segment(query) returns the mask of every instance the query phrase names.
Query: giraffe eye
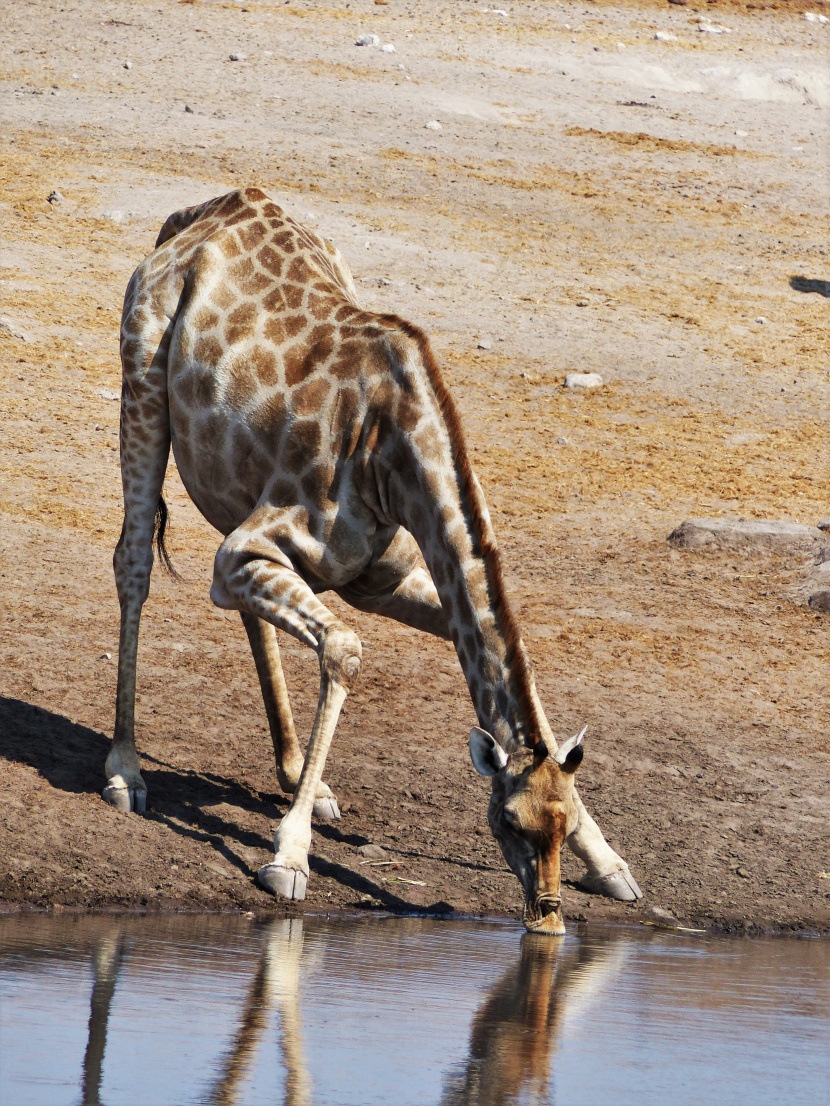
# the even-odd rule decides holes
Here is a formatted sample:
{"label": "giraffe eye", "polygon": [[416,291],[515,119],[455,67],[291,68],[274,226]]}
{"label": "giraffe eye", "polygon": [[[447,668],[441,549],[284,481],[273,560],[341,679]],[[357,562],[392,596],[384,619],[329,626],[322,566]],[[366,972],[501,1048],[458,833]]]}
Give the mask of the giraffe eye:
{"label": "giraffe eye", "polygon": [[519,818],[515,812],[507,808],[505,808],[503,812],[503,820],[510,828],[517,831],[521,829],[521,823]]}

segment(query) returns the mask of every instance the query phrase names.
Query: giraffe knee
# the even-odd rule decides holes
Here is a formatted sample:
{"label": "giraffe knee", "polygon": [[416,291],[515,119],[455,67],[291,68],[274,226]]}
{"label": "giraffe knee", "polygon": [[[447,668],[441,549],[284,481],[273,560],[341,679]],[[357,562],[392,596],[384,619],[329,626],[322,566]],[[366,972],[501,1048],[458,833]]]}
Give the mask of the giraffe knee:
{"label": "giraffe knee", "polygon": [[214,561],[213,578],[209,594],[212,602],[221,609],[241,609],[240,600],[250,581],[250,571],[244,572],[250,559],[246,555],[245,541],[235,531],[224,540],[217,551]]}
{"label": "giraffe knee", "polygon": [[329,678],[338,683],[348,691],[355,685],[360,671],[362,655],[362,646],[358,635],[342,623],[336,622],[327,628],[324,635],[320,655],[321,668]]}

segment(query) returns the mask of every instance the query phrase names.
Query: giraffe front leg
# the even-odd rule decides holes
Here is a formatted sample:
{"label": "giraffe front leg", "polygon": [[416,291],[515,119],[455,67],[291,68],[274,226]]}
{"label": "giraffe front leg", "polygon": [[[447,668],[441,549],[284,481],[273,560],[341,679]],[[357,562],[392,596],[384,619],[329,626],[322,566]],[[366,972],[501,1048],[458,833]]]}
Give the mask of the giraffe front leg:
{"label": "giraffe front leg", "polygon": [[275,833],[275,856],[273,861],[258,870],[258,880],[262,886],[287,899],[300,900],[305,898],[308,875],[308,852],[311,841],[311,818],[325,762],[341,709],[360,669],[361,645],[357,635],[341,623],[336,623],[326,630],[320,653],[321,680],[317,710],[302,772],[291,806]]}
{"label": "giraffe front leg", "polygon": [[[274,626],[260,618],[242,611],[241,616],[249,640],[258,675],[275,755],[276,772],[279,785],[285,794],[293,795],[299,782],[304,760],[297,736],[281,661],[279,647]],[[335,821],[341,817],[336,797],[325,782],[320,781],[315,798],[313,814],[320,821]]]}
{"label": "giraffe front leg", "polygon": [[597,824],[587,811],[578,794],[574,791],[574,797],[579,814],[578,828],[567,838],[567,843],[573,853],[585,863],[587,869],[580,881],[580,886],[583,890],[621,901],[635,901],[642,898],[642,893],[630,871],[628,864],[607,843]]}
{"label": "giraffe front leg", "polygon": [[[321,798],[322,772],[343,703],[359,672],[362,649],[358,636],[335,618],[294,569],[288,554],[264,535],[253,519],[228,537],[217,552],[211,598],[220,607],[239,610],[286,631],[317,652],[321,670],[318,706],[304,762],[289,810],[275,833],[275,858],[257,872],[260,884],[274,893],[293,900],[304,899],[309,872],[308,853],[311,842],[311,817]],[[279,512],[268,512],[262,516],[263,530],[274,531]]]}

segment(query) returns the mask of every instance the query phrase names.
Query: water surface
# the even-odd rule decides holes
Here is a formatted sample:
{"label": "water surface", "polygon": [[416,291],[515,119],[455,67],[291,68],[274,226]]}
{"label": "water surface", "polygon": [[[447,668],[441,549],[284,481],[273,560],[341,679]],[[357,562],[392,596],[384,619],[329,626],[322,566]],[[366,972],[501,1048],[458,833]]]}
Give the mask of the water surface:
{"label": "water surface", "polygon": [[330,920],[315,918],[255,922],[233,917],[136,918],[8,916],[0,918],[0,1102],[5,1106],[118,1106],[227,1106],[374,1106],[494,1106],[518,1104],[681,1106],[687,1104],[827,1106],[830,1101],[830,1031],[828,942],[820,940],[686,938],[656,931],[592,929],[560,939],[523,935],[515,925],[409,919]]}

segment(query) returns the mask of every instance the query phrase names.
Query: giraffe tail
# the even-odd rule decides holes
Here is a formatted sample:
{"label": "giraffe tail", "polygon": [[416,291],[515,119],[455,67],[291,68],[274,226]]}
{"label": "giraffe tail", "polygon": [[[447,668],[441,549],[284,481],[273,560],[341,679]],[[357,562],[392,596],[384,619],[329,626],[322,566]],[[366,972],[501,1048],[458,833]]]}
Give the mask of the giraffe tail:
{"label": "giraffe tail", "polygon": [[166,572],[178,582],[182,579],[174,567],[165,543],[165,535],[168,527],[169,513],[164,497],[160,495],[155,517],[155,544],[159,559]]}

